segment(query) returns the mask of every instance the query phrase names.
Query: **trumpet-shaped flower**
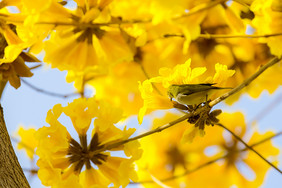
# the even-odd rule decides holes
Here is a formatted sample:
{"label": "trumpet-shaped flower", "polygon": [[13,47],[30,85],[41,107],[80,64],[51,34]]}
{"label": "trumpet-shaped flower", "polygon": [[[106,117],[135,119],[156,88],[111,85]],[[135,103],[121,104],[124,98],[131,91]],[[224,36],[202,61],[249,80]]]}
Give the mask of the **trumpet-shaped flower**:
{"label": "trumpet-shaped flower", "polygon": [[[123,37],[119,28],[107,27],[107,24],[99,24],[102,23],[106,23],[110,21],[110,14],[107,8],[106,8],[111,1],[100,1],[99,3],[90,1],[80,1],[77,3],[78,7],[75,13],[66,12],[64,16],[69,18],[64,26],[59,26],[57,30],[53,32],[49,40],[45,42],[45,49],[46,54],[44,61],[51,64],[52,67],[62,70],[70,70],[78,72],[84,72],[85,69],[95,66],[105,66],[114,63],[124,61],[132,60],[133,55],[126,41]],[[52,19],[52,16],[48,21],[56,23],[56,18]]]}
{"label": "trumpet-shaped flower", "polygon": [[25,61],[30,62],[40,62],[37,58],[30,54],[26,52],[22,52],[24,48],[25,48],[29,45],[28,44],[21,41],[21,40],[11,28],[3,23],[2,24],[0,19],[0,43],[1,47],[0,52],[0,80],[5,81],[9,81],[9,82],[13,87],[17,89],[21,85],[20,81],[20,77],[31,77],[33,74],[30,70],[28,66],[25,65]]}
{"label": "trumpet-shaped flower", "polygon": [[[54,106],[53,109],[48,112],[46,120],[50,127],[44,127],[39,129],[36,134],[39,144],[36,152],[39,157],[38,164],[39,168],[38,175],[44,185],[48,186],[57,187],[70,185],[73,181],[73,186],[78,187],[106,187],[111,183],[118,187],[125,186],[129,183],[130,179],[136,181],[137,177],[133,167],[133,162],[141,156],[142,151],[138,148],[140,144],[136,141],[126,144],[122,144],[106,149],[107,146],[129,138],[134,133],[135,129],[121,130],[113,125],[120,120],[121,116],[120,111],[102,102],[97,102],[94,98],[86,99],[79,98],[75,100],[67,106],[63,107],[59,104]],[[64,125],[57,120],[63,113],[69,117],[78,135],[79,141],[75,140]],[[119,157],[111,156],[111,151],[117,151],[119,150],[124,151],[126,157]],[[87,135],[88,129],[92,129],[92,136]],[[91,137],[90,141],[87,140]]]}
{"label": "trumpet-shaped flower", "polygon": [[[190,66],[192,61],[189,59],[183,64],[176,65],[174,68],[161,68],[159,71],[160,76],[154,77],[139,84],[139,88],[142,97],[144,101],[144,105],[139,112],[139,122],[141,123],[144,115],[146,114],[147,109],[168,109],[174,107],[173,103],[169,102],[169,99],[166,93],[162,93],[159,91],[163,91],[171,85],[176,84],[176,85],[191,84],[211,83],[215,83],[218,85],[223,85],[225,81],[236,72],[233,70],[228,70],[227,66],[216,64],[215,69],[216,73],[215,73],[214,77],[208,76],[204,76],[206,69],[205,67],[197,67],[192,69]],[[161,83],[161,87],[153,88],[152,84],[158,84]],[[209,98],[214,96],[208,96]]]}
{"label": "trumpet-shaped flower", "polygon": [[[224,174],[226,178],[224,182],[224,187],[228,187],[234,185],[238,187],[259,187],[262,183],[264,178],[267,171],[271,166],[263,161],[259,156],[252,151],[244,149],[244,146],[237,139],[220,127],[222,131],[216,130],[220,128],[218,126],[215,130],[211,136],[214,138],[211,144],[217,147],[217,153],[213,156],[216,157],[226,155],[226,157],[215,166],[215,171],[220,174]],[[219,117],[221,125],[222,124],[246,142],[250,146],[267,138],[271,135],[274,135],[274,133],[270,131],[261,134],[256,131],[252,133],[248,132],[245,122],[243,113],[237,112],[235,113],[222,113]],[[253,147],[254,149],[271,162],[275,162],[277,156],[280,151],[272,145],[270,141],[269,141]],[[248,169],[248,174],[244,173],[243,169]]]}
{"label": "trumpet-shaped flower", "polygon": [[[281,33],[282,27],[281,18],[282,20],[282,12],[281,10],[282,2],[278,0],[269,0],[265,1],[259,0],[254,0],[251,6],[251,10],[255,13],[255,17],[252,22],[254,26],[257,30],[259,34],[272,34]],[[272,37],[260,40],[262,41],[260,42],[266,42],[269,47],[272,54],[277,56],[281,58],[282,56],[282,36],[275,36],[277,37]]]}
{"label": "trumpet-shaped flower", "polygon": [[[160,183],[169,187],[214,187],[215,184],[220,187],[229,187],[233,186],[242,187],[258,187],[262,184],[265,174],[270,167],[270,165],[261,160],[259,156],[253,152],[248,150],[236,139],[230,134],[220,127],[209,127],[209,132],[204,139],[196,139],[193,144],[181,143],[181,137],[187,126],[184,121],[178,125],[170,128],[169,130],[165,130],[160,134],[145,138],[141,140],[141,146],[145,148],[144,153],[141,159],[137,161],[139,178],[145,182],[152,181],[152,184],[144,184],[144,187],[159,187]],[[257,132],[247,132],[243,114],[239,112],[234,113],[222,113],[219,117],[221,123],[241,138],[250,146],[256,144],[252,147],[271,162],[276,161],[279,150],[272,145],[270,141],[266,142],[260,142],[275,134],[269,131],[265,133],[261,134]],[[167,114],[159,119],[154,120],[154,128],[158,127],[175,120],[178,116],[174,114]],[[243,169],[248,169],[246,173]],[[154,157],[158,154],[158,158]],[[224,175],[225,179],[221,179]]]}
{"label": "trumpet-shaped flower", "polygon": [[[141,182],[156,179],[169,187],[180,187],[186,184],[185,182],[187,178],[184,176],[180,178],[173,178],[168,181],[162,181],[164,180],[184,173],[195,168],[207,160],[207,156],[204,155],[204,151],[205,147],[209,146],[209,142],[207,142],[203,139],[196,139],[196,144],[183,143],[181,138],[182,138],[183,133],[187,128],[187,122],[182,122],[177,125],[173,127],[169,128],[169,130],[165,130],[160,134],[150,136],[142,139],[141,141],[141,145],[144,149],[144,152],[141,158],[137,161],[138,169],[138,174]],[[154,120],[152,130],[167,123],[173,121],[179,117],[179,115],[168,112],[162,117]],[[194,182],[198,181],[204,177],[205,179],[208,175],[209,177],[208,173],[201,173],[200,177],[195,176],[187,181]],[[144,184],[144,187],[158,187],[158,184]]]}
{"label": "trumpet-shaped flower", "polygon": [[20,142],[17,143],[17,149],[23,149],[25,150],[27,154],[30,159],[33,159],[35,154],[35,148],[37,147],[37,143],[38,143],[36,139],[35,140],[35,135],[36,129],[32,128],[26,129],[21,126],[20,126],[17,132],[17,133],[21,138],[20,137]]}

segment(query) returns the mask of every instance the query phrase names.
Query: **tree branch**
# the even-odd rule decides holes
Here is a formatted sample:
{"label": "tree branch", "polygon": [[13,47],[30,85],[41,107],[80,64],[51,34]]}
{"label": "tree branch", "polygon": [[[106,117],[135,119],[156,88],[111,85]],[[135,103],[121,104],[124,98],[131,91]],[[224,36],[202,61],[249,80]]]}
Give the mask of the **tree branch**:
{"label": "tree branch", "polygon": [[185,115],[171,122],[157,128],[139,135],[135,137],[130,138],[126,140],[123,140],[110,144],[107,145],[107,144],[102,148],[91,153],[93,155],[97,154],[104,151],[109,150],[113,148],[115,148],[119,146],[135,140],[139,139],[143,137],[148,136],[152,134],[160,132],[168,128],[185,120],[192,116],[192,115],[190,112],[189,114],[185,114]]}
{"label": "tree branch", "polygon": [[205,108],[198,108],[195,112],[187,114],[183,116],[178,119],[167,124],[159,127],[155,129],[144,133],[135,137],[120,141],[107,145],[104,147],[100,149],[93,152],[93,154],[97,154],[104,151],[109,150],[111,149],[127,143],[131,141],[136,140],[149,135],[159,132],[166,129],[195,115],[196,115],[205,110],[212,107],[218,103],[224,100],[228,97],[239,91],[248,85],[268,68],[277,63],[281,60],[276,57],[269,62],[265,65],[263,66],[255,73],[249,78],[242,83],[242,84],[237,87],[226,93],[214,100],[209,103],[209,105],[206,105]]}
{"label": "tree branch", "polygon": [[[140,67],[145,76],[149,81],[150,77],[142,64],[140,64]],[[154,83],[151,83],[153,87],[158,94],[162,96],[162,94],[159,89],[158,89]]]}
{"label": "tree branch", "polygon": [[10,139],[5,123],[3,114],[3,110],[0,104],[0,187],[7,188],[29,188],[30,186],[25,176],[16,156],[12,145]]}
{"label": "tree branch", "polygon": [[238,140],[245,145],[245,147],[257,154],[258,156],[271,166],[279,172],[280,172],[281,175],[282,173],[282,171],[270,162],[259,153],[250,146],[245,142],[238,136],[233,132],[225,126],[222,124],[219,123],[215,124],[223,128],[229,132],[231,134]]}
{"label": "tree branch", "polygon": [[[126,24],[133,24],[144,23],[148,23],[152,22],[152,18],[147,18],[149,19],[139,20],[123,20],[114,22],[102,23],[91,23],[71,22],[49,22],[43,21],[35,23],[36,24],[48,25],[61,26],[81,26],[90,28],[94,28],[104,26],[108,26]],[[183,18],[194,15],[201,12],[209,9],[219,4],[226,2],[228,0],[216,0],[205,4],[205,5],[199,8],[197,7],[192,8],[190,11],[190,12],[177,16],[173,18],[175,20]],[[23,21],[19,20],[19,21],[13,19],[9,19],[9,15],[3,14],[1,14],[0,17],[1,18],[6,21],[11,23],[18,24],[23,24]]]}
{"label": "tree branch", "polygon": [[10,136],[11,141],[13,141],[25,148],[30,151],[34,153],[35,155],[35,153],[34,149],[27,145],[27,144],[19,142],[21,141],[16,138],[12,136]]}
{"label": "tree branch", "polygon": [[[280,60],[279,58],[275,57],[269,62],[265,65],[263,66],[255,73],[249,78],[242,83],[242,84],[233,89],[229,92],[226,93],[214,100],[209,103],[209,105],[206,105],[202,108],[198,108],[195,112],[186,114],[178,119],[155,129],[144,133],[132,138],[126,139],[128,140],[123,140],[111,143],[105,144],[106,145],[102,148],[91,153],[91,155],[94,155],[104,151],[112,149],[119,146],[138,139],[142,138],[161,131],[166,129],[174,125],[200,113],[203,111],[208,110],[218,103],[224,100],[235,93],[239,91],[248,85],[256,78],[266,70],[266,69],[279,62]],[[279,168],[278,171],[280,171]]]}
{"label": "tree branch", "polygon": [[266,64],[261,67],[260,68],[259,70],[246,80],[241,84],[235,88],[226,93],[210,102],[209,105],[211,107],[212,107],[222,101],[234,94],[238,92],[243,89],[243,88],[247,86],[260,75],[267,69],[273,65],[279,62],[282,59],[280,59],[276,57],[274,58]]}
{"label": "tree branch", "polygon": [[67,98],[72,96],[79,95],[79,93],[62,94],[52,92],[44,90],[33,85],[23,79],[21,79],[21,81],[32,89],[38,92],[42,93],[46,95],[57,97],[63,98]]}
{"label": "tree branch", "polygon": [[[216,162],[220,160],[228,157],[229,155],[230,154],[226,154],[222,156],[206,162],[193,169],[185,171],[184,173],[167,178],[160,180],[162,182],[169,181],[175,179],[180,178],[186,175],[190,174],[199,170]],[[251,145],[250,146],[250,147],[254,147],[274,138],[279,136],[282,135],[282,132],[280,132],[278,133],[273,135],[259,141]],[[154,181],[150,180],[144,180],[146,181],[134,182],[129,183],[132,184],[141,184],[150,183],[154,183]],[[246,147],[240,150],[234,152],[243,152],[249,149]]]}
{"label": "tree branch", "polygon": [[[207,34],[200,34],[198,38],[212,39],[223,38],[267,38],[271,37],[282,36],[282,33],[277,33],[261,35],[231,35],[223,34],[225,35],[221,34],[211,34],[205,33]],[[183,38],[186,37],[182,34],[167,34],[163,35],[164,38],[175,37],[179,37]]]}

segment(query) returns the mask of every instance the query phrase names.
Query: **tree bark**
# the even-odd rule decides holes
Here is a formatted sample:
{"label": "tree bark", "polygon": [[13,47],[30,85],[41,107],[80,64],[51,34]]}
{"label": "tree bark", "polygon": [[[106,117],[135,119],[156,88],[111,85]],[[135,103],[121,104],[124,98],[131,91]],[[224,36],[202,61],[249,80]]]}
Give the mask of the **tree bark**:
{"label": "tree bark", "polygon": [[3,188],[29,188],[30,186],[26,178],[15,154],[5,123],[4,119],[3,110],[1,104],[0,105],[0,187]]}

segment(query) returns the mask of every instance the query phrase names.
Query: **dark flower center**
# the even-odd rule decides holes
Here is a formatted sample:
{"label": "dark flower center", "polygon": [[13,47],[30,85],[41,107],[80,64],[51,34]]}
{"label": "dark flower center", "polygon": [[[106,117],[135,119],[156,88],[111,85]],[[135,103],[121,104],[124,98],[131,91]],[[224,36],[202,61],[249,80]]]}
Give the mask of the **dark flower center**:
{"label": "dark flower center", "polygon": [[80,173],[84,165],[85,165],[87,169],[91,169],[91,162],[95,165],[100,165],[104,162],[105,162],[108,156],[108,155],[100,153],[92,155],[93,152],[102,148],[103,148],[103,145],[100,145],[97,132],[95,133],[90,142],[88,146],[87,143],[87,139],[86,135],[82,135],[79,137],[80,141],[80,143],[79,143],[75,140],[72,137],[71,139],[68,151],[68,158],[71,164],[75,166],[75,171],[79,173]]}
{"label": "dark flower center", "polygon": [[98,39],[101,39],[105,33],[106,32],[98,27],[94,27],[92,28],[88,27],[83,29],[81,28],[77,28],[72,31],[75,33],[82,31],[83,31],[82,33],[77,39],[78,42],[85,41],[87,41],[88,44],[92,44],[93,40],[92,39],[93,34],[94,36],[95,34]]}
{"label": "dark flower center", "polygon": [[185,156],[179,149],[176,145],[172,145],[174,146],[170,146],[168,150],[166,151],[168,163],[169,167],[171,167],[171,170],[173,173],[177,165],[179,165],[183,167],[185,170],[186,168],[186,163]]}
{"label": "dark flower center", "polygon": [[239,159],[238,145],[238,141],[236,140],[231,141],[233,142],[225,143],[224,142],[223,147],[227,153],[228,157],[226,159],[226,165],[228,166],[232,166],[236,164],[236,163]]}

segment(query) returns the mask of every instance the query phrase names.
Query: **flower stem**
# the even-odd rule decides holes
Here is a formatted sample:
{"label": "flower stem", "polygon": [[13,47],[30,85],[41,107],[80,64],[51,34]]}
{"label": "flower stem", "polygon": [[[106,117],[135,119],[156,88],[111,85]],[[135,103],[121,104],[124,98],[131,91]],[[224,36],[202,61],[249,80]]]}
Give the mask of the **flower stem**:
{"label": "flower stem", "polygon": [[282,171],[270,162],[259,153],[250,146],[245,142],[238,136],[233,132],[232,131],[222,124],[218,123],[219,124],[215,124],[223,128],[229,132],[231,134],[238,140],[245,145],[246,149],[247,148],[255,153],[266,162],[275,169],[282,174]]}
{"label": "flower stem", "polygon": [[27,80],[21,79],[22,82],[32,89],[38,92],[42,93],[46,95],[57,97],[63,98],[67,98],[75,95],[79,95],[79,93],[62,94],[52,92],[44,90],[40,88],[38,88],[35,86],[26,81]]}
{"label": "flower stem", "polygon": [[[141,69],[145,76],[149,81],[150,77],[142,64],[140,64]],[[162,96],[163,95],[160,91],[156,86],[155,84],[151,82],[151,83],[153,87],[157,92],[159,94]]]}
{"label": "flower stem", "polygon": [[234,94],[238,92],[243,89],[243,88],[247,86],[260,75],[267,69],[280,61],[281,59],[277,57],[275,57],[266,64],[261,67],[260,68],[259,70],[250,77],[244,81],[244,82],[235,88],[226,93],[210,102],[209,105],[211,107],[212,107],[222,101]]}
{"label": "flower stem", "polygon": [[229,92],[225,94],[210,102],[205,108],[201,108],[197,109],[194,113],[189,113],[169,123],[159,127],[153,130],[146,132],[135,137],[120,141],[107,145],[104,147],[100,149],[93,152],[94,155],[99,153],[119,146],[135,140],[142,138],[161,131],[166,129],[189,118],[190,117],[198,114],[205,110],[207,110],[206,108],[209,108],[209,109],[218,103],[222,101],[228,97],[239,91],[243,88],[250,84],[251,82],[261,74],[268,68],[277,63],[281,60],[276,57],[273,59],[265,65],[261,67],[258,71],[240,85]]}
{"label": "flower stem", "polygon": [[[236,35],[220,34],[211,34],[205,33],[207,34],[201,34],[200,33],[199,38],[211,39],[224,38],[267,38],[271,37],[282,36],[282,33],[277,33],[261,35]],[[167,34],[163,35],[164,38],[173,37],[179,37],[183,38],[186,37],[182,34]]]}
{"label": "flower stem", "polygon": [[130,138],[126,140],[124,140],[107,145],[105,143],[105,147],[104,147],[100,149],[95,151],[93,154],[95,154],[99,153],[103,151],[109,150],[113,148],[115,148],[119,146],[135,140],[148,136],[152,134],[160,132],[168,128],[185,120],[192,116],[192,115],[190,112],[189,114],[185,114],[185,115],[175,120],[157,128],[139,135],[135,137]]}
{"label": "flower stem", "polygon": [[[160,180],[162,182],[168,181],[179,178],[197,171],[216,162],[229,156],[230,155],[226,154],[222,156],[206,162],[193,169],[185,171],[184,173],[167,178]],[[281,135],[282,135],[282,132],[280,132],[273,135],[259,141],[251,145],[250,146],[250,147],[254,147],[272,139]],[[150,180],[144,180],[146,181],[132,182],[129,184],[141,184],[150,183],[154,183],[154,181]],[[249,149],[246,147],[240,150],[234,152],[243,152]]]}

